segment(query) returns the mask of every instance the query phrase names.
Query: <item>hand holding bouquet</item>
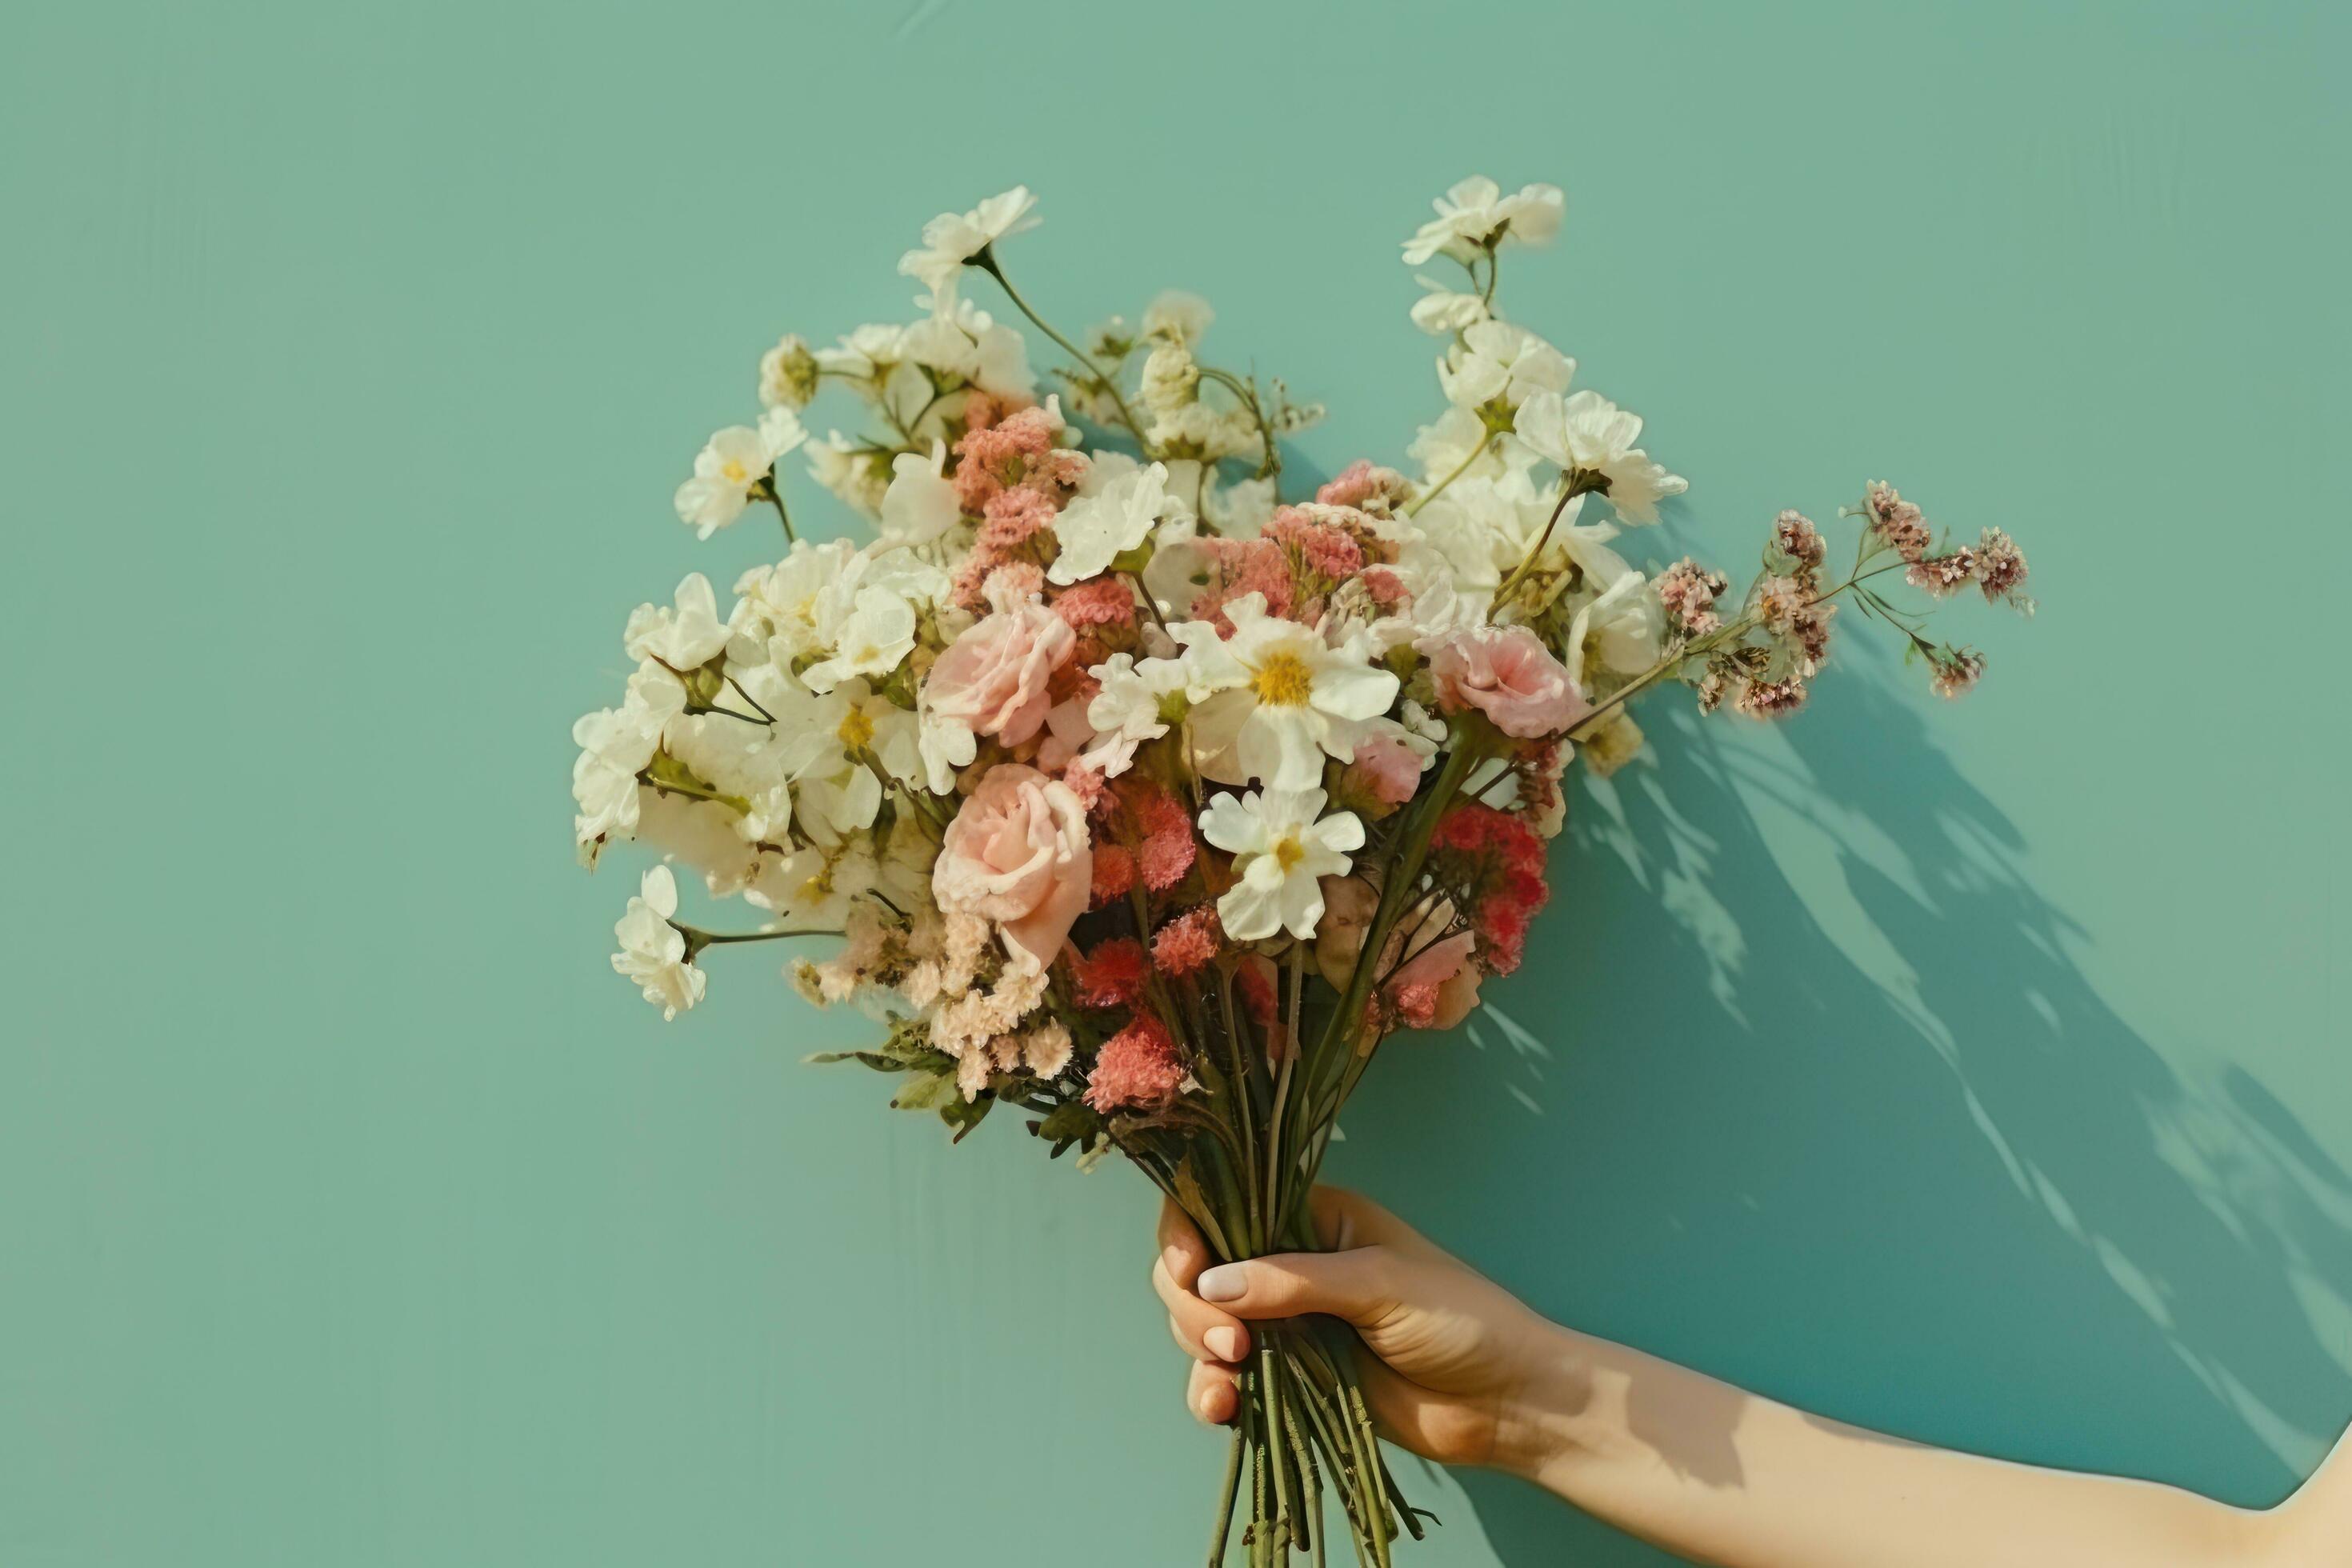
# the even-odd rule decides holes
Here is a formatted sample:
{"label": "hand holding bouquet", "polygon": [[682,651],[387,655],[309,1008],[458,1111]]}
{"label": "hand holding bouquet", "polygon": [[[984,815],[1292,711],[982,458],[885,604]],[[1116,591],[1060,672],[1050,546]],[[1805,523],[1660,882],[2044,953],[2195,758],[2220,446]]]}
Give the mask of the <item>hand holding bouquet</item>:
{"label": "hand holding bouquet", "polygon": [[[1860,498],[1850,566],[1833,572],[1823,531],[1795,510],[1776,517],[1747,592],[1686,558],[1652,574],[1628,563],[1624,537],[1686,486],[1641,447],[1643,420],[1574,382],[1575,363],[1497,310],[1500,259],[1558,232],[1561,193],[1468,179],[1403,246],[1407,263],[1458,265],[1458,288],[1428,283],[1412,320],[1444,343],[1436,372],[1446,406],[1409,447],[1412,473],[1360,460],[1311,490],[1284,485],[1282,440],[1321,412],[1206,357],[1209,307],[1177,294],[1075,342],[1047,323],[1008,279],[998,245],[1035,223],[1025,188],[932,221],[900,267],[926,289],[914,324],[863,327],[823,351],[787,336],[760,364],[761,420],[714,435],[677,494],[677,514],[704,538],[772,508],[789,550],[740,576],[726,616],[700,574],[629,619],[625,700],[577,724],[576,838],[590,865],[612,841],[639,840],[661,854],[619,925],[615,967],[671,1017],[703,996],[708,947],[820,934],[845,938],[833,956],[791,969],[812,1001],[871,1005],[886,1032],[856,1059],[899,1078],[894,1105],[940,1114],[959,1138],[1006,1104],[1054,1153],[1124,1154],[1190,1216],[1222,1259],[1316,1246],[1307,1202],[1339,1111],[1390,1032],[1453,1026],[1521,959],[1574,761],[1606,774],[1643,746],[1628,703],[1669,681],[1757,719],[1793,713],[1825,661],[1841,606],[1891,626],[1948,697],[1975,684],[1984,662],[1888,598],[1891,573],[1933,599],[1969,589],[2023,608],[2024,558],[2001,531],[1942,545],[1916,507],[1877,482]],[[1236,1510],[1253,1563],[1324,1548],[1320,1494],[1331,1486],[1360,1562],[1386,1563],[1396,1534],[1423,1529],[1384,1467],[1343,1328],[1307,1318],[1257,1336],[1210,1553],[1222,1561]],[[799,539],[781,464],[799,453],[815,482],[875,525],[867,544]],[[679,920],[672,859],[758,911],[751,930],[718,933]],[[967,297],[977,274],[1067,359],[1041,391],[1023,333]],[[863,431],[812,440],[799,416],[828,388],[861,405]]]}

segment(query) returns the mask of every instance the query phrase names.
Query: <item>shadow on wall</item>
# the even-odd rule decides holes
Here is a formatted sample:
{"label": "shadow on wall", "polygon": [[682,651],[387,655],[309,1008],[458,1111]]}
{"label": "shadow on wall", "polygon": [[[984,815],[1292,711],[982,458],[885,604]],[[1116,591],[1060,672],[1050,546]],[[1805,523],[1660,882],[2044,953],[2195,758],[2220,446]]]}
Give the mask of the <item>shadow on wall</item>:
{"label": "shadow on wall", "polygon": [[[1922,715],[1857,668],[1798,721],[1772,732],[1698,720],[1672,693],[1647,706],[1654,762],[1580,792],[1526,967],[1471,1026],[1478,1058],[1425,1040],[1397,1041],[1333,1153],[1332,1177],[1364,1186],[1552,1316],[1840,1418],[1979,1453],[2173,1480],[2242,1503],[2269,1503],[2291,1489],[2352,1413],[2352,1177],[2247,1073],[2188,1082],[2097,995],[2070,956],[2087,938],[2032,887],[2016,829],[1937,749]],[[1461,1479],[1502,1563],[1627,1565],[1673,1561],[1506,1479],[1469,1474]],[[1696,1470],[1706,1485],[1740,1484],[1728,1437]]]}

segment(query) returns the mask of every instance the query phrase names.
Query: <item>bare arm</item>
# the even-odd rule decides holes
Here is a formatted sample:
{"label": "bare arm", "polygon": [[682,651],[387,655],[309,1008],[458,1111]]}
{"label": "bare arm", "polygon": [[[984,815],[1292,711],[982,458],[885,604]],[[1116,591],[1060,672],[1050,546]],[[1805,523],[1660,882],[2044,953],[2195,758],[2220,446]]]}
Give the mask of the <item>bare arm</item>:
{"label": "bare arm", "polygon": [[1232,1416],[1232,1363],[1248,1351],[1246,1321],[1319,1311],[1354,1323],[1376,1360],[1365,1368],[1368,1393],[1391,1439],[1440,1462],[1487,1465],[1521,1475],[1625,1531],[1699,1563],[1740,1568],[2352,1568],[2352,1442],[2345,1443],[2291,1503],[2264,1512],[2239,1510],[2175,1488],[1975,1458],[1811,1416],[1637,1351],[1551,1324],[1374,1205],[1348,1194],[1318,1190],[1318,1224],[1331,1251],[1206,1268],[1207,1252],[1180,1213],[1164,1215],[1156,1279],[1179,1342],[1195,1357],[1191,1403],[1206,1421]]}

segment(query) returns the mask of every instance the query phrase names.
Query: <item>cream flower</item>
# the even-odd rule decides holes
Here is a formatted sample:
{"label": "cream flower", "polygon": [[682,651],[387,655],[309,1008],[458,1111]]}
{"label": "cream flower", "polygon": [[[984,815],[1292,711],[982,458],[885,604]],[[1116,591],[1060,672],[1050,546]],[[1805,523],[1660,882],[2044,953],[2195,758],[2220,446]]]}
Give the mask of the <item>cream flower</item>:
{"label": "cream flower", "polygon": [[642,604],[630,616],[625,631],[624,650],[637,659],[654,658],[675,671],[691,670],[709,661],[727,645],[730,628],[716,617],[715,595],[707,578],[696,572],[682,579],[675,593],[673,608]]}
{"label": "cream flower", "polygon": [[1416,275],[1416,279],[1428,292],[1410,308],[1411,320],[1423,331],[1437,337],[1458,333],[1473,324],[1489,319],[1489,308],[1480,294],[1453,291],[1434,280]]}
{"label": "cream flower", "polygon": [[1528,184],[1514,195],[1505,195],[1494,180],[1475,175],[1457,184],[1432,204],[1437,215],[1403,243],[1403,261],[1419,266],[1441,252],[1466,261],[1476,247],[1514,241],[1531,245],[1543,244],[1558,233],[1564,213],[1564,195],[1558,187],[1543,184]]}
{"label": "cream flower", "polygon": [[1192,702],[1209,696],[1192,666],[1178,658],[1146,658],[1139,662],[1123,651],[1088,670],[1099,686],[1085,712],[1095,739],[1081,762],[1112,778],[1130,767],[1135,750],[1143,742],[1165,736]]}
{"label": "cream flower", "polygon": [[1576,363],[1531,331],[1505,321],[1487,320],[1474,322],[1463,330],[1461,342],[1438,362],[1438,374],[1445,397],[1458,407],[1475,409],[1498,399],[1514,408],[1538,392],[1564,393],[1572,377]]}
{"label": "cream flower", "polygon": [[1217,902],[1218,917],[1227,934],[1236,941],[1258,941],[1286,931],[1300,940],[1311,939],[1325,907],[1320,878],[1346,876],[1350,867],[1349,854],[1361,847],[1366,838],[1361,822],[1352,812],[1322,815],[1327,797],[1323,789],[1276,789],[1235,795],[1222,792],[1213,796],[1198,821],[1208,843],[1234,856],[1235,883]]}
{"label": "cream flower", "polygon": [[1017,185],[961,215],[942,214],[930,220],[922,230],[922,247],[905,253],[898,265],[899,273],[918,279],[931,291],[934,313],[945,315],[953,310],[961,268],[998,240],[1034,226],[1037,220],[1030,216],[1036,200],[1025,185]]}
{"label": "cream flower", "polygon": [[574,765],[575,835],[583,858],[591,864],[604,842],[635,835],[640,820],[640,773],[651,761],[661,743],[666,727],[682,713],[687,695],[677,679],[658,663],[647,658],[629,680],[623,706],[586,714],[573,725],[572,739],[582,751]]}
{"label": "cream flower", "polygon": [[1319,779],[1325,755],[1348,763],[1366,721],[1385,713],[1401,689],[1398,676],[1370,663],[1369,643],[1359,636],[1335,650],[1315,628],[1265,615],[1264,595],[1253,593],[1223,606],[1234,633],[1221,641],[1207,622],[1181,623],[1170,630],[1182,643],[1195,685],[1213,692],[1190,717],[1202,774],[1231,784],[1261,780],[1276,790],[1307,790]]}
{"label": "cream flower", "polygon": [[759,366],[759,396],[763,407],[787,406],[797,410],[808,406],[817,393],[820,363],[803,339],[796,334],[788,334],[763,354]]}
{"label": "cream flower", "polygon": [[1075,497],[1055,520],[1054,531],[1061,548],[1046,576],[1056,584],[1068,585],[1103,574],[1118,555],[1140,546],[1160,522],[1184,514],[1182,503],[1167,490],[1168,468],[1157,461],[1142,467],[1108,453],[1094,459]]}
{"label": "cream flower", "polygon": [[639,985],[647,1001],[663,1008],[666,1021],[674,1019],[680,1011],[690,1008],[704,996],[708,977],[688,959],[685,936],[670,921],[677,908],[676,882],[667,865],[656,865],[644,873],[640,893],[630,900],[614,932],[620,947],[611,959],[614,971]]}
{"label": "cream flower", "polygon": [[[1000,323],[968,300],[957,299],[946,313],[933,315],[907,328],[900,344],[908,359],[944,376],[959,378],[994,395],[1030,397],[1036,381],[1028,361],[1026,341],[1017,330]],[[924,403],[929,404],[931,391],[927,382],[923,389]],[[901,416],[910,421],[920,408]]]}
{"label": "cream flower", "polygon": [[756,427],[730,426],[716,432],[694,461],[694,476],[680,486],[674,498],[677,516],[703,539],[737,520],[748,505],[753,488],[768,479],[776,461],[807,441],[807,433],[791,406],[781,405],[769,409]]}
{"label": "cream flower", "polygon": [[1517,436],[1535,452],[1607,496],[1618,515],[1631,523],[1654,523],[1658,500],[1687,490],[1687,480],[1668,472],[1634,444],[1641,435],[1643,420],[1589,389],[1562,398],[1555,392],[1539,392],[1522,404],[1516,420]]}
{"label": "cream flower", "polygon": [[887,677],[915,648],[916,611],[908,599],[886,585],[858,586],[849,608],[834,631],[835,653],[803,670],[802,679],[813,692],[824,693],[854,676]]}
{"label": "cream flower", "polygon": [[937,538],[954,525],[961,518],[961,506],[954,485],[943,477],[947,451],[945,442],[934,437],[929,458],[915,452],[899,452],[891,462],[894,476],[882,499],[879,531],[884,538],[898,544],[920,545]]}

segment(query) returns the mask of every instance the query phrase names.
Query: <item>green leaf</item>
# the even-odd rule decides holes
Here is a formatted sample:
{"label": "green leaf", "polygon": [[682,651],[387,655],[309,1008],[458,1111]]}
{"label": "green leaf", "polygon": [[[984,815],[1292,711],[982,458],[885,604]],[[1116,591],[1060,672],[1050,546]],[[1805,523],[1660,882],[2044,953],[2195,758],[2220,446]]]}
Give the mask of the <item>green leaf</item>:
{"label": "green leaf", "polygon": [[1072,1142],[1092,1138],[1101,1129],[1101,1118],[1080,1101],[1069,1101],[1057,1106],[1041,1121],[1030,1125],[1034,1134],[1056,1145],[1054,1152],[1056,1157]]}
{"label": "green leaf", "polygon": [[1189,1215],[1201,1226],[1218,1256],[1227,1258],[1235,1256],[1228,1245],[1205,1191],[1194,1169],[1192,1153],[1188,1149],[1174,1173],[1174,1182],[1179,1201]]}
{"label": "green leaf", "polygon": [[899,1089],[891,1101],[893,1108],[914,1111],[940,1110],[950,1103],[961,1104],[961,1092],[952,1073],[918,1072]]}
{"label": "green leaf", "polygon": [[987,1116],[998,1100],[993,1095],[982,1095],[968,1103],[959,1097],[938,1108],[941,1119],[953,1131],[952,1142],[959,1142]]}

